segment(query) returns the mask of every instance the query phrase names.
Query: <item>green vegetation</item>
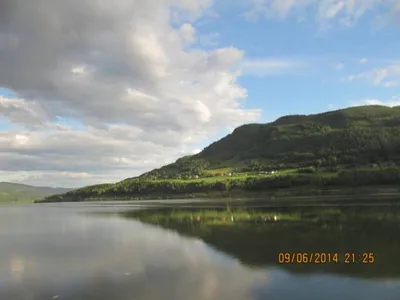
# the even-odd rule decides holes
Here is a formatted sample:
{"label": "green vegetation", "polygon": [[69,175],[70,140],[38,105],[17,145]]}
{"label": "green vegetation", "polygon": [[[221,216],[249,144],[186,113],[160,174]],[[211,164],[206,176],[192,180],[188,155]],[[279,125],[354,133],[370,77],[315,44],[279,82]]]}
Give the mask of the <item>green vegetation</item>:
{"label": "green vegetation", "polygon": [[158,210],[130,212],[128,215],[144,222],[155,224],[167,222],[168,223],[174,222],[195,223],[200,223],[203,225],[224,225],[224,226],[237,224],[243,222],[263,222],[287,220],[300,220],[300,214],[289,214],[269,211],[269,212],[253,209],[239,209],[231,208],[233,209],[226,208],[228,209],[211,209],[201,210],[197,209],[187,210],[178,209],[166,210]]}
{"label": "green vegetation", "polygon": [[193,197],[214,197],[242,195],[252,193],[268,195],[282,195],[285,189],[289,195],[304,194],[304,190],[311,194],[323,194],[326,190],[339,189],[357,192],[364,186],[396,189],[400,182],[400,107],[389,108],[382,106],[362,106],[313,115],[286,116],[267,124],[250,124],[239,127],[231,134],[212,144],[196,155],[180,158],[176,162],[143,174],[138,177],[130,178],[114,184],[105,184],[85,187],[65,194],[48,197],[43,201],[81,201],[95,199],[131,199]]}
{"label": "green vegetation", "polygon": [[[387,203],[385,207],[375,207],[373,202],[371,206],[363,207],[358,206],[350,207],[341,207],[339,203],[332,207],[307,206],[294,208],[289,206],[287,207],[230,207],[228,205],[224,208],[200,209],[195,207],[187,208],[172,207],[168,208],[155,208],[147,210],[137,210],[122,213],[123,216],[136,219],[146,223],[160,225],[179,224],[209,226],[213,227],[228,226],[252,226],[255,224],[271,224],[275,222],[283,222],[283,224],[288,224],[287,222],[318,223],[326,223],[333,222],[337,225],[341,223],[373,221],[395,222],[400,227],[400,212],[397,204],[393,202]],[[356,213],[359,209],[362,213]]]}
{"label": "green vegetation", "polygon": [[42,199],[44,197],[52,195],[56,193],[60,193],[69,191],[71,189],[62,188],[40,187],[32,186],[21,184],[12,183],[4,182],[0,182],[0,204],[7,203],[32,203],[36,200]]}

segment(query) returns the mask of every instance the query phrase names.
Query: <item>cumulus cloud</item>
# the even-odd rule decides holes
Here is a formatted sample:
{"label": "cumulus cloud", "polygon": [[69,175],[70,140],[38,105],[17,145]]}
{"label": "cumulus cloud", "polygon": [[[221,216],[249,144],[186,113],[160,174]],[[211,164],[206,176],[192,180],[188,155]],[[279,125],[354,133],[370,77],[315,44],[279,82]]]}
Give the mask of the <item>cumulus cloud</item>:
{"label": "cumulus cloud", "polygon": [[24,124],[28,126],[36,126],[41,125],[48,120],[48,116],[46,112],[37,101],[26,102],[25,100],[21,99],[6,98],[0,95],[0,114],[8,118],[10,122]]}
{"label": "cumulus cloud", "polygon": [[394,19],[398,16],[400,4],[400,0],[364,0],[360,1],[352,0],[343,0],[339,1],[333,0],[247,0],[250,7],[244,16],[250,20],[256,20],[261,17],[282,19],[291,15],[296,15],[302,18],[308,14],[312,14],[317,22],[322,23],[328,23],[334,20],[344,26],[350,26],[354,24],[368,12],[376,8],[381,8],[384,12],[383,18],[388,19]]}
{"label": "cumulus cloud", "polygon": [[[157,0],[139,1],[117,0],[82,1],[40,0],[34,2],[26,0],[4,0],[0,5],[0,86],[13,90],[17,96],[0,99],[0,112],[14,124],[23,125],[23,130],[0,131],[0,169],[12,172],[30,171],[41,172],[82,172],[94,178],[123,169],[118,179],[134,175],[178,158],[183,152],[189,153],[198,147],[197,143],[213,136],[223,127],[230,127],[257,120],[260,114],[259,110],[243,109],[240,102],[247,97],[247,92],[237,82],[236,66],[242,61],[244,53],[235,47],[220,48],[210,51],[187,47],[198,41],[197,31],[193,23],[208,14],[212,6],[212,0]],[[60,117],[66,120],[78,120],[84,127],[79,129],[58,122]],[[79,177],[80,185],[92,181]]]}
{"label": "cumulus cloud", "polygon": [[204,131],[191,136],[184,132],[180,134],[167,128],[163,131],[147,131],[127,125],[110,125],[103,128],[88,127],[83,130],[78,130],[63,126],[46,127],[42,130],[20,130],[0,131],[0,181],[13,181],[38,185],[43,185],[79,187],[85,184],[93,184],[103,182],[114,182],[172,162],[178,157],[199,152],[191,145],[196,145],[208,136],[208,132]]}
{"label": "cumulus cloud", "polygon": [[189,23],[184,23],[180,28],[180,32],[183,39],[185,43],[191,44],[195,42],[196,38],[196,30],[193,26],[193,25]]}

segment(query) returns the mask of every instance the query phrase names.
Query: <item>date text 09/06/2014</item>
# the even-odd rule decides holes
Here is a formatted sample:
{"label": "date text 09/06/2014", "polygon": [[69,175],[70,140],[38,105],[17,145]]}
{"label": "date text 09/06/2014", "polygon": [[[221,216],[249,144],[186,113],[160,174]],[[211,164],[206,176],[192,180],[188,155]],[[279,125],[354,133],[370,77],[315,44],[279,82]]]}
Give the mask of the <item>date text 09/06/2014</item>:
{"label": "date text 09/06/2014", "polygon": [[371,252],[355,253],[357,252],[348,252],[344,253],[334,252],[330,253],[326,252],[279,252],[278,255],[278,263],[281,264],[336,264],[340,263],[349,264],[371,264],[375,263],[375,254]]}

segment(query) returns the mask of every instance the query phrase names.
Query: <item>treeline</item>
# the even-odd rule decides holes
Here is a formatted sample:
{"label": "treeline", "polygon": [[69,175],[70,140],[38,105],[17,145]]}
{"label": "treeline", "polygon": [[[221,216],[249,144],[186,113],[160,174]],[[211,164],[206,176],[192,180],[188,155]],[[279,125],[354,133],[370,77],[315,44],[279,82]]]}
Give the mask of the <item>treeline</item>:
{"label": "treeline", "polygon": [[193,160],[188,157],[184,157],[179,159],[174,163],[162,167],[143,174],[139,177],[151,179],[188,179],[192,176],[198,175],[199,176],[206,177],[207,173],[205,170],[211,165],[207,160],[203,159],[197,159]]}
{"label": "treeline", "polygon": [[341,172],[337,175],[331,177],[314,174],[308,170],[298,174],[270,177],[249,177],[244,179],[238,178],[233,178],[222,181],[206,181],[202,180],[192,181],[166,180],[157,180],[137,179],[106,186],[92,186],[69,192],[63,195],[57,195],[46,198],[45,201],[82,201],[89,198],[115,198],[119,199],[128,198],[182,196],[187,196],[199,194],[226,193],[241,191],[257,192],[264,191],[268,192],[280,189],[293,188],[307,186],[319,188],[328,187],[349,187],[379,185],[395,185],[400,184],[400,169],[393,167],[384,169],[372,170],[346,170]]}

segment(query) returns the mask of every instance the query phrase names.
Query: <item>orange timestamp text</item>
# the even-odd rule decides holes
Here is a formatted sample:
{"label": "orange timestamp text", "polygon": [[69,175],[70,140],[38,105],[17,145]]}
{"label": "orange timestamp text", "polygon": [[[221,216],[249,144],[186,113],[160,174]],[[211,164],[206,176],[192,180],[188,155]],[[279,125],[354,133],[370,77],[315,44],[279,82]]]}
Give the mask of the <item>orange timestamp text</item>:
{"label": "orange timestamp text", "polygon": [[331,253],[323,252],[279,252],[278,255],[278,263],[281,264],[336,264],[340,263],[349,264],[371,264],[375,263],[375,254],[370,252],[360,253],[351,252],[343,253],[335,252]]}

